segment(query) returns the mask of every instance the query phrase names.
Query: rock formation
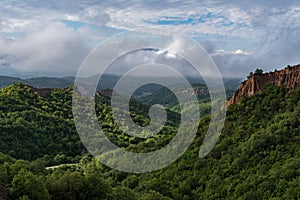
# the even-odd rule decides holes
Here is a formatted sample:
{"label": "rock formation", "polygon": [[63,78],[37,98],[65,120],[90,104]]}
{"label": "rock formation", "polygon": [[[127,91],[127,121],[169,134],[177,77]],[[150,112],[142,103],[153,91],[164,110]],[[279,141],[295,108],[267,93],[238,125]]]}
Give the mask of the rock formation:
{"label": "rock formation", "polygon": [[44,97],[48,97],[50,94],[52,89],[50,88],[37,88],[26,84],[20,83],[20,86],[21,88],[25,87],[29,88],[34,92],[36,92],[39,96]]}
{"label": "rock formation", "polygon": [[255,74],[251,75],[248,79],[242,82],[237,90],[229,101],[227,101],[226,106],[227,107],[232,104],[238,104],[243,97],[246,96],[251,96],[260,91],[261,91],[266,84],[273,83],[280,86],[283,85],[288,89],[293,89],[299,87],[300,87],[300,65],[297,65],[292,67],[290,66],[278,71],[261,74]]}
{"label": "rock formation", "polygon": [[50,94],[51,93],[51,89],[49,88],[37,88],[31,87],[32,91],[38,93],[38,95],[44,97],[48,97]]}

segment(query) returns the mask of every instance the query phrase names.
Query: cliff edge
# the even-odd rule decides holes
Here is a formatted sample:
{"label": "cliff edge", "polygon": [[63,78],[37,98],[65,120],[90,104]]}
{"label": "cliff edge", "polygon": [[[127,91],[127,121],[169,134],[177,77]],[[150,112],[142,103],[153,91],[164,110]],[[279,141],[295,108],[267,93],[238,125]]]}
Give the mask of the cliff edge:
{"label": "cliff edge", "polygon": [[266,84],[273,83],[280,86],[283,85],[288,89],[293,89],[299,87],[300,87],[300,63],[299,65],[293,66],[289,66],[283,69],[278,71],[261,74],[255,74],[251,75],[248,79],[242,82],[237,90],[234,94],[229,101],[226,102],[226,107],[227,107],[232,104],[238,104],[243,97],[246,96],[251,96],[260,91],[261,91]]}

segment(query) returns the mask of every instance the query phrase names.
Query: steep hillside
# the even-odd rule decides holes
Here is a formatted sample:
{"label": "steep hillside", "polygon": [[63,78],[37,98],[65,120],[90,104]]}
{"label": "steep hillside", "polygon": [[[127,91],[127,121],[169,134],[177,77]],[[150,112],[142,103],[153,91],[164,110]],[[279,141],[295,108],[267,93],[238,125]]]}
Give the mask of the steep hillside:
{"label": "steep hillside", "polygon": [[[229,105],[224,129],[216,146],[204,159],[199,159],[199,151],[210,120],[208,116],[202,118],[199,123],[199,128],[194,143],[180,159],[169,166],[158,171],[144,174],[133,174],[121,172],[108,168],[89,156],[82,156],[76,165],[64,166],[46,170],[44,166],[46,159],[41,159],[31,162],[13,159],[6,155],[0,153],[0,187],[9,193],[12,199],[41,199],[64,200],[84,199],[139,200],[150,200],[157,199],[161,200],[236,199],[300,199],[300,191],[300,89],[287,90],[282,86],[270,85],[265,86],[261,91],[250,97],[246,97],[237,104]],[[48,135],[55,134],[52,130],[64,135],[59,128],[48,126],[45,132],[39,132],[39,126],[43,123],[43,118],[36,117],[41,110],[32,109],[31,114],[22,115],[22,110],[26,110],[32,106],[39,108],[39,96],[29,91],[13,86],[0,92],[7,98],[1,100],[1,143],[0,148],[11,155],[15,152],[25,150],[18,145],[29,144],[33,147]],[[165,143],[150,139],[133,144],[125,148],[142,152],[155,149]],[[54,96],[58,105],[54,107],[48,105],[47,113],[68,113],[68,109],[63,111],[66,107],[58,103],[67,97],[60,96],[68,93],[58,92],[54,95],[51,91],[50,96]],[[65,141],[72,141],[68,138],[54,141],[49,138],[43,144],[65,145]],[[49,149],[45,152],[42,145],[39,150],[43,153],[50,154],[58,149],[65,152],[68,146],[64,148],[57,146]],[[101,107],[102,116],[111,115],[103,110],[109,107]],[[27,148],[28,153],[36,153],[36,148]],[[59,155],[54,160],[65,160],[65,156]],[[107,123],[105,128],[114,130],[114,126]],[[47,115],[42,115],[51,125],[52,121]],[[5,145],[5,142],[16,141],[13,145]],[[121,137],[111,138],[120,141],[127,137]],[[60,121],[56,121],[57,125],[67,127]],[[8,103],[16,99],[13,105]],[[118,144],[124,145],[124,140]],[[9,94],[14,98],[8,98]],[[29,141],[30,137],[35,138]],[[138,118],[142,120],[146,118]]]}
{"label": "steep hillside", "polygon": [[[120,172],[106,167],[90,156],[82,146],[78,137],[72,120],[71,103],[71,88],[42,90],[23,84],[17,84],[0,89],[0,156],[0,190],[5,192],[13,199],[50,199],[54,200],[93,199],[110,199],[145,200],[160,199],[164,200],[233,199],[300,199],[300,88],[296,87],[287,90],[285,85],[279,86],[275,83],[269,83],[252,95],[245,95],[237,104],[233,104],[228,107],[226,120],[220,139],[212,151],[203,159],[199,159],[199,151],[211,118],[207,116],[200,119],[198,132],[194,142],[184,155],[178,160],[167,167],[158,171],[144,174],[133,174]],[[119,146],[134,152],[146,152],[158,149],[167,144],[173,137],[178,127],[176,121],[179,117],[176,112],[167,111],[172,114],[162,132],[153,138],[141,139],[130,136],[119,130],[114,122],[109,104],[109,96],[106,91],[96,95],[96,109],[99,121],[109,139]],[[137,124],[146,125],[149,121],[147,114],[149,107],[132,99],[130,108],[133,119]],[[52,168],[44,168],[50,165],[59,165]],[[60,163],[72,163],[72,165],[60,165]],[[32,161],[18,160],[24,159]]]}

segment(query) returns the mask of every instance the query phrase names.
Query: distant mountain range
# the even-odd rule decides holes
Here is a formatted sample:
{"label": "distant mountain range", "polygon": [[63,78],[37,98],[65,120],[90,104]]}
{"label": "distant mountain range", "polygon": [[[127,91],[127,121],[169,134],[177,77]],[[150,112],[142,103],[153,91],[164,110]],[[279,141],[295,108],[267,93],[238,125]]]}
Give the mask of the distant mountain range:
{"label": "distant mountain range", "polygon": [[[14,83],[24,83],[37,88],[66,88],[72,86],[74,83],[75,77],[70,76],[68,77],[39,77],[24,79],[16,77],[4,76],[0,76],[0,88],[11,85]],[[157,92],[153,95],[160,95],[165,92],[162,86],[157,84],[148,84],[141,87],[136,91],[134,93],[134,97],[141,100],[152,93]],[[106,89],[113,89],[115,85],[119,79],[119,77],[114,75],[103,75],[98,85],[97,90],[100,91]],[[238,79],[230,78],[224,78],[223,80],[228,95],[232,95],[237,88],[240,83],[241,79],[237,78]],[[193,85],[194,83],[201,84],[205,84],[204,80],[197,80],[193,78],[187,78]],[[88,84],[95,80],[96,76],[88,78],[82,78],[81,80]],[[174,77],[174,85],[179,84],[178,80]],[[165,78],[170,78],[169,76]]]}
{"label": "distant mountain range", "polygon": [[74,81],[74,77],[65,77],[61,78],[51,77],[40,77],[24,79],[19,78],[15,77],[4,76],[0,76],[0,88],[11,85],[11,84],[15,83],[19,83],[19,82],[28,84],[35,87],[40,88],[63,88],[68,87],[72,85]]}

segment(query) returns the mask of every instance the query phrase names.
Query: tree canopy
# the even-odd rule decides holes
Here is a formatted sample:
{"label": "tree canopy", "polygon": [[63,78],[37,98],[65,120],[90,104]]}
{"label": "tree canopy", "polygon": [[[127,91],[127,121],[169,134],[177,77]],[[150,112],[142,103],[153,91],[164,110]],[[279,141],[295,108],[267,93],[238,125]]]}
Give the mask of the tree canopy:
{"label": "tree canopy", "polygon": [[[228,109],[224,128],[219,141],[206,158],[200,160],[198,153],[210,121],[210,115],[203,116],[199,122],[199,127],[196,138],[192,145],[182,157],[168,167],[154,172],[142,174],[133,174],[117,171],[106,167],[86,152],[77,135],[72,121],[70,88],[66,89],[56,89],[46,98],[39,96],[26,87],[18,85],[14,85],[1,89],[0,94],[0,133],[0,185],[9,189],[11,199],[108,199],[113,200],[122,199],[137,200],[159,199],[163,200],[202,199],[300,199],[300,134],[300,89],[287,90],[282,86],[268,85],[260,92],[250,97],[243,98],[240,104],[231,105]],[[155,138],[138,140],[118,130],[113,121],[109,104],[101,104],[97,102],[97,108],[98,116],[108,135],[115,143],[130,151],[145,152],[154,150],[163,146],[172,139],[177,128],[176,123],[179,115],[175,110],[171,111],[165,129]],[[140,123],[148,123],[149,117],[140,111],[149,108],[145,105],[133,100],[131,108],[133,119]],[[51,165],[59,165],[54,168],[45,168]],[[108,97],[103,97],[102,102],[108,101]]]}

